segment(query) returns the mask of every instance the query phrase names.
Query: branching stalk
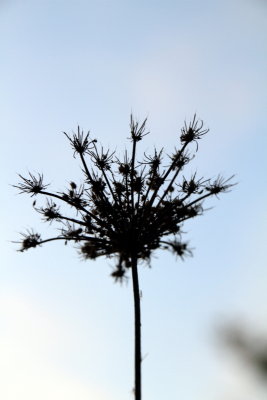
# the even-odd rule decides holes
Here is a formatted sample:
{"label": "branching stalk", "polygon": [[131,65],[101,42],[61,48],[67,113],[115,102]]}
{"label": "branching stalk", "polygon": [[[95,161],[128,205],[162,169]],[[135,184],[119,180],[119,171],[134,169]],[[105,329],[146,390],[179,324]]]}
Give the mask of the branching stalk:
{"label": "branching stalk", "polygon": [[135,340],[135,386],[134,390],[135,396],[135,400],[141,400],[141,364],[142,360],[141,353],[141,318],[140,297],[140,293],[138,276],[137,261],[136,256],[132,256],[132,282],[133,286],[134,304],[134,308]]}
{"label": "branching stalk", "polygon": [[[188,181],[185,177],[177,183],[179,173],[191,159],[185,151],[191,143],[198,151],[198,141],[209,131],[203,128],[203,122],[194,116],[192,121],[181,129],[180,142],[181,150],[175,149],[164,169],[160,168],[163,149],[154,152],[154,156],[147,156],[144,152],[144,160],[137,165],[136,156],[137,143],[147,135],[145,128],[146,120],[140,125],[131,117],[130,126],[131,130],[132,152],[129,158],[126,149],[122,160],[112,156],[116,152],[105,151],[97,146],[97,139],[91,140],[89,132],[85,135],[78,125],[78,132],[70,136],[65,133],[74,151],[73,156],[79,154],[83,168],[84,182],[77,190],[76,182],[70,182],[69,192],[51,192],[46,190],[49,184],[44,183],[43,174],[31,174],[27,177],[19,175],[21,182],[14,186],[22,193],[27,193],[32,197],[40,194],[63,201],[76,210],[78,218],[72,218],[73,214],[61,215],[59,207],[49,198],[45,207],[37,208],[35,199],[32,206],[43,216],[44,221],[61,223],[62,227],[58,236],[42,240],[42,235],[31,229],[22,234],[20,243],[22,252],[51,241],[70,241],[77,244],[81,255],[86,259],[93,260],[101,256],[116,257],[116,265],[111,275],[117,281],[122,282],[127,276],[127,272],[131,270],[134,305],[134,342],[135,400],[141,400],[142,391],[141,384],[141,315],[138,265],[140,261],[150,263],[152,254],[158,249],[168,249],[181,258],[187,255],[192,255],[192,251],[182,239],[182,222],[203,214],[202,202],[205,198],[227,192],[234,185],[228,182],[233,178],[225,179],[219,175],[215,180],[196,180],[196,173]],[[85,160],[85,155],[89,156],[95,168],[89,170]],[[120,166],[117,171],[113,167],[115,163]],[[145,166],[139,172],[140,165]],[[178,193],[173,190],[178,187]]]}

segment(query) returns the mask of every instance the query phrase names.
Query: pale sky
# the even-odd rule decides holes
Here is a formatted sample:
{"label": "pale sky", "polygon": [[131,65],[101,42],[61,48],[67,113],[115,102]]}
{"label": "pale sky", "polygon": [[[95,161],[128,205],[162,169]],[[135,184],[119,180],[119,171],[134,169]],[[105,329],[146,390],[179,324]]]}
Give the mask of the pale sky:
{"label": "pale sky", "polygon": [[267,336],[266,197],[267,15],[267,0],[184,1],[139,1],[1,0],[0,5],[0,79],[1,175],[3,202],[1,209],[0,326],[0,398],[4,400],[124,400],[133,398],[133,306],[131,285],[115,285],[110,277],[113,260],[81,261],[74,247],[53,243],[22,253],[16,252],[17,246],[10,241],[18,239],[21,231],[33,227],[45,236],[53,235],[53,227],[42,223],[32,208],[32,198],[18,193],[11,185],[17,182],[17,173],[42,172],[55,191],[63,190],[71,180],[82,182],[79,161],[75,159],[62,131],[70,132],[79,125],[93,134],[103,145],[112,147],[121,154],[128,143],[130,112],[140,120],[148,117],[149,136],[145,138],[139,151],[163,147],[168,151],[179,145],[179,133],[184,121],[197,113],[211,131],[201,140],[197,157],[187,171],[189,175],[197,168],[198,174],[208,177],[236,175],[237,186],[229,193],[207,203],[212,209],[203,216],[185,225],[186,238],[194,249],[194,257],[181,262],[168,253],[158,252],[152,260],[152,268],[140,266],[143,330],[143,399],[236,400],[265,399],[266,393],[250,371],[220,349],[215,332],[219,325],[228,321],[238,321]]}

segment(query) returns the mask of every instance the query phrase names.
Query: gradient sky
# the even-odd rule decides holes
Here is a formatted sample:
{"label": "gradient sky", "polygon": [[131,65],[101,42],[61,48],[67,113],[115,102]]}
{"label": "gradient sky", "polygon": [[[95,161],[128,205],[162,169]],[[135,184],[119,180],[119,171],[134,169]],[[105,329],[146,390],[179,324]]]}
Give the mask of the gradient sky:
{"label": "gradient sky", "polygon": [[81,181],[80,167],[61,131],[70,132],[79,125],[96,136],[103,145],[115,148],[121,153],[128,144],[130,112],[140,120],[147,117],[150,134],[143,141],[143,150],[164,146],[168,152],[178,145],[179,132],[185,118],[189,119],[196,112],[211,131],[200,143],[197,159],[187,170],[188,175],[197,169],[200,176],[213,177],[220,173],[227,177],[235,173],[238,184],[231,193],[212,199],[207,205],[214,208],[183,227],[194,251],[194,257],[183,262],[166,253],[158,252],[152,262],[152,269],[140,266],[143,328],[143,399],[224,400],[262,400],[266,394],[253,375],[217,345],[215,330],[226,321],[239,321],[257,333],[267,334],[266,197],[267,15],[267,0],[183,1],[139,1],[1,0],[0,5],[0,101],[2,205],[1,209],[0,326],[0,398],[4,400],[132,400],[133,374],[133,306],[131,285],[115,285],[110,277],[112,261],[103,259],[92,262],[82,262],[72,247],[54,243],[23,253],[16,253],[18,233],[32,226],[47,237],[54,229],[42,223],[31,207],[32,198],[19,194],[10,186],[17,182],[17,173],[41,172],[56,190],[63,190],[71,180]]}

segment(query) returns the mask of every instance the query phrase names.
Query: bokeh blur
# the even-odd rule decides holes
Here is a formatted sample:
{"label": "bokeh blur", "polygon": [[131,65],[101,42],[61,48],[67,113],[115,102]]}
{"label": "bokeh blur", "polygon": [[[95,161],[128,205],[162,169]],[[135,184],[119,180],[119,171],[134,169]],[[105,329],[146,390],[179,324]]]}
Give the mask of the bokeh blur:
{"label": "bokeh blur", "polygon": [[86,400],[123,400],[132,398],[133,376],[133,303],[130,282],[120,287],[110,278],[112,260],[82,261],[74,248],[54,243],[23,253],[16,252],[17,246],[10,242],[18,239],[20,231],[33,227],[47,237],[54,227],[43,224],[32,208],[33,199],[16,191],[11,185],[18,182],[17,173],[40,172],[56,191],[64,190],[70,181],[81,182],[81,169],[61,131],[70,132],[80,126],[91,133],[105,146],[122,153],[128,144],[130,113],[141,120],[147,117],[150,134],[144,138],[140,152],[164,147],[167,153],[179,145],[180,127],[196,113],[211,131],[200,142],[198,155],[183,175],[189,176],[197,170],[199,176],[214,177],[219,173],[229,176],[235,173],[238,184],[231,193],[212,199],[204,216],[185,225],[183,229],[194,251],[194,257],[181,262],[168,253],[159,252],[152,262],[152,268],[140,266],[143,330],[143,399],[230,400],[266,400],[266,383],[257,362],[265,353],[267,336],[266,197],[267,15],[266,0],[204,1],[190,0],[74,0],[1,0],[0,5],[0,80],[1,184],[2,194],[0,242],[1,250],[0,283],[0,398],[4,400]]}

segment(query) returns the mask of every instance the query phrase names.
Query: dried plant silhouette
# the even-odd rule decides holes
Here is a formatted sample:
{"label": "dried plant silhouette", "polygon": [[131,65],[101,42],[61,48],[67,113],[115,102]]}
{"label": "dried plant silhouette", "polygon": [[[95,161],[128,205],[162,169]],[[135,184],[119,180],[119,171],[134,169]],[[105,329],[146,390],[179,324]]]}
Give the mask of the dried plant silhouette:
{"label": "dried plant silhouette", "polygon": [[[33,207],[42,217],[44,221],[60,223],[60,234],[52,237],[43,239],[40,234],[32,230],[22,234],[21,247],[20,251],[24,251],[52,241],[58,241],[78,243],[80,254],[86,259],[95,259],[100,256],[115,257],[117,261],[112,276],[116,282],[122,282],[126,277],[127,271],[131,272],[134,298],[135,332],[135,400],[141,400],[141,321],[138,267],[142,261],[149,262],[152,254],[156,249],[168,249],[181,258],[192,254],[187,242],[183,242],[181,227],[185,221],[203,214],[203,201],[207,198],[227,191],[232,187],[231,178],[225,179],[219,176],[215,179],[198,178],[195,173],[188,178],[180,175],[184,168],[191,160],[198,149],[198,141],[209,131],[203,127],[203,122],[194,116],[189,124],[185,123],[179,138],[180,146],[164,161],[163,149],[159,150],[154,149],[152,154],[144,154],[141,161],[137,160],[137,145],[146,135],[146,120],[140,124],[131,117],[130,124],[130,139],[132,143],[131,153],[125,151],[123,159],[116,158],[115,152],[105,149],[97,143],[97,139],[92,139],[89,132],[85,134],[78,126],[78,132],[71,135],[64,132],[74,152],[74,157],[79,156],[84,179],[82,185],[71,182],[68,190],[63,192],[50,192],[42,174],[25,177],[20,175],[21,182],[14,186],[24,193],[34,196],[41,195],[46,198],[46,204],[40,208],[33,201]],[[60,202],[75,210],[75,214],[65,215],[60,208]]]}

